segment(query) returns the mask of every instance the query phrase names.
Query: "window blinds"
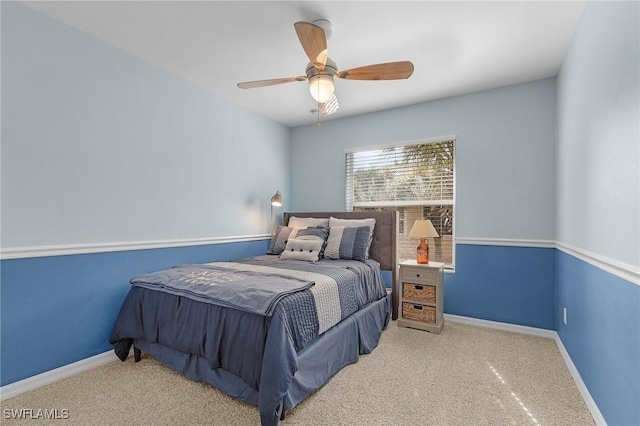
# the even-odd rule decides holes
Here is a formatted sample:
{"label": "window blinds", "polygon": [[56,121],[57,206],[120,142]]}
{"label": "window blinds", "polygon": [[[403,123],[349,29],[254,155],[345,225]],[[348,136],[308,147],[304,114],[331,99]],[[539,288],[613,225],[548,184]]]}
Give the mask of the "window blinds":
{"label": "window blinds", "polygon": [[454,205],[454,164],[455,140],[451,140],[395,146],[386,148],[368,149],[346,153],[346,212],[361,207],[386,207],[448,205]]}

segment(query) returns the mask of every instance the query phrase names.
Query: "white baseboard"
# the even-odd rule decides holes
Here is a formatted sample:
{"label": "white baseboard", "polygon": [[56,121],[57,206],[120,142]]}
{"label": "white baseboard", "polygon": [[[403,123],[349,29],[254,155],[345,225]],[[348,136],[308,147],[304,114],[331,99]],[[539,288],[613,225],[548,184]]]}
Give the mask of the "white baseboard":
{"label": "white baseboard", "polygon": [[551,330],[519,325],[486,320],[478,319],[474,318],[449,314],[444,314],[445,320],[471,325],[513,332],[547,338],[554,338],[558,335],[555,331]]}
{"label": "white baseboard", "polygon": [[557,332],[555,338],[556,343],[579,390],[595,422],[599,426],[606,426],[607,424],[605,420],[588,390],[570,356],[563,344]]}
{"label": "white baseboard", "polygon": [[513,332],[553,339],[556,343],[574,381],[597,426],[606,426],[607,424],[581,377],[570,356],[556,331],[512,324],[485,320],[449,314],[444,314],[445,320],[453,322]]}
{"label": "white baseboard", "polygon": [[4,400],[35,389],[37,388],[74,375],[118,359],[112,350],[107,352],[90,357],[28,378],[8,385],[0,387],[0,400]]}

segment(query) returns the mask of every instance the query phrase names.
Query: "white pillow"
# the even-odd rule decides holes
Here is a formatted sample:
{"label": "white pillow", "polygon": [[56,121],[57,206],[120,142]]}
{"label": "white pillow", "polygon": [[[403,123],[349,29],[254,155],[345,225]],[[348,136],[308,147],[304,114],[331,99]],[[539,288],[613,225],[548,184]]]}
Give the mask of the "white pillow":
{"label": "white pillow", "polygon": [[324,240],[318,237],[311,236],[289,239],[284,250],[280,255],[280,258],[284,260],[300,260],[313,262],[317,262],[319,259],[321,250],[324,244]]}
{"label": "white pillow", "polygon": [[366,252],[366,257],[369,258],[369,251],[372,243],[374,230],[376,221],[375,218],[357,219],[341,219],[333,217],[330,217],[329,222],[329,227],[339,226],[350,227],[369,226],[369,239]]}
{"label": "white pillow", "polygon": [[289,219],[288,226],[293,227],[305,228],[310,227],[329,227],[329,218],[303,218],[292,216]]}

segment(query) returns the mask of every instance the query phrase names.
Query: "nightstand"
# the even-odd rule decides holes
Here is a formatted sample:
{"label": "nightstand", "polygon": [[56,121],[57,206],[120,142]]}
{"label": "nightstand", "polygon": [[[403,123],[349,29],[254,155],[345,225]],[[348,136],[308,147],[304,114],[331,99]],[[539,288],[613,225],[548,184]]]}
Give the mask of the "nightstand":
{"label": "nightstand", "polygon": [[428,331],[439,334],[444,326],[443,308],[444,304],[443,276],[444,272],[444,263],[432,262],[425,264],[419,264],[414,260],[407,260],[400,263],[399,296],[399,304],[397,326],[402,327],[408,327]]}

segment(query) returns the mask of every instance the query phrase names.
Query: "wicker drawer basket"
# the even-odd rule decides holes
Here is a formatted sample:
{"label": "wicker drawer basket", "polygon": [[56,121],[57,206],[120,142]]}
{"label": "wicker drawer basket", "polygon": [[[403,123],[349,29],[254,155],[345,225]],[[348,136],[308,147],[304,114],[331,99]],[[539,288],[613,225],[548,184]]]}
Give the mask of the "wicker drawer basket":
{"label": "wicker drawer basket", "polygon": [[409,283],[403,283],[403,289],[402,298],[417,301],[431,303],[436,303],[436,287],[427,285],[420,285]]}
{"label": "wicker drawer basket", "polygon": [[432,324],[436,324],[436,308],[432,306],[417,305],[408,303],[403,303],[402,311],[402,315],[404,318],[422,322]]}

